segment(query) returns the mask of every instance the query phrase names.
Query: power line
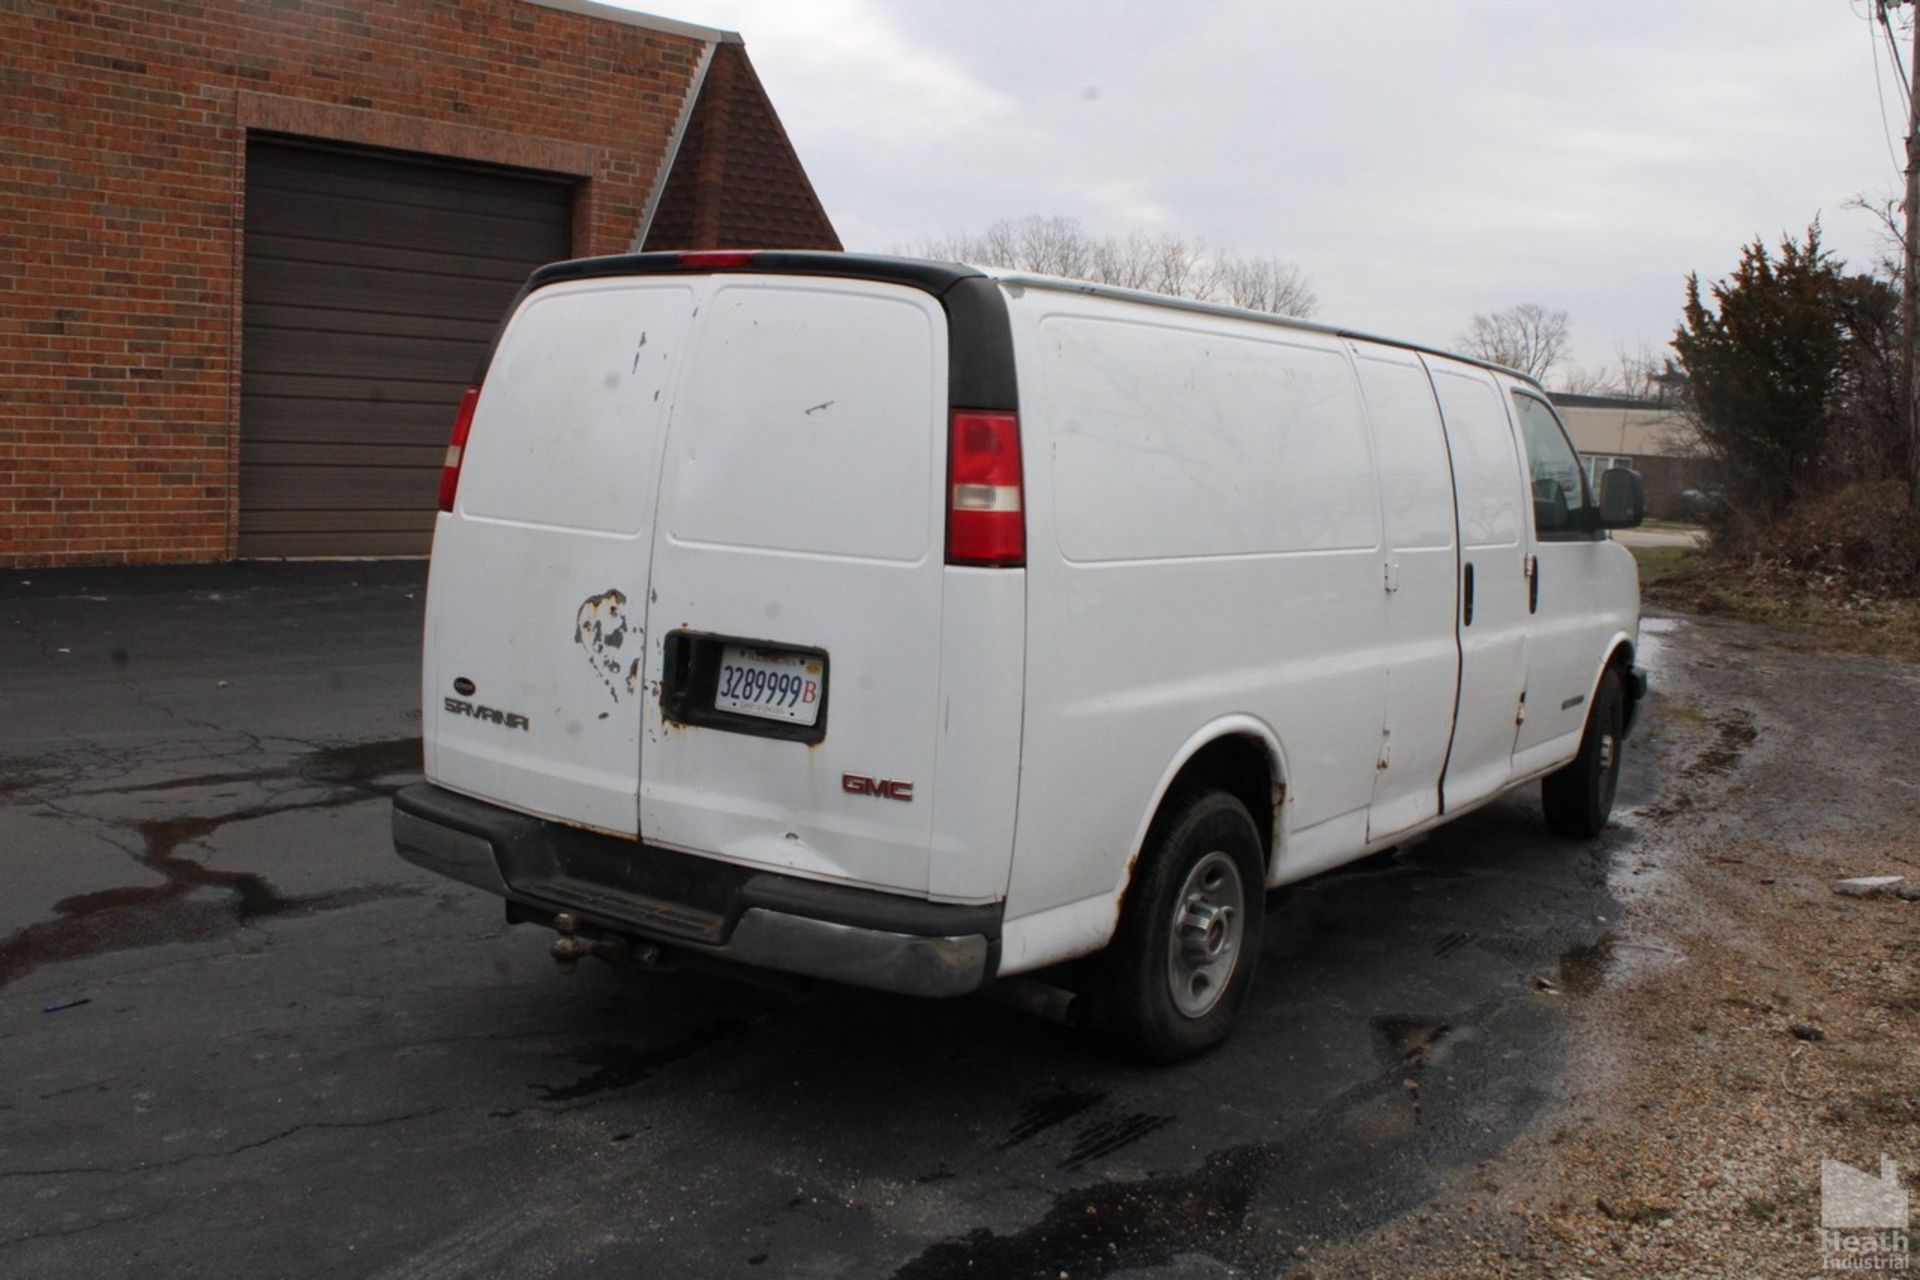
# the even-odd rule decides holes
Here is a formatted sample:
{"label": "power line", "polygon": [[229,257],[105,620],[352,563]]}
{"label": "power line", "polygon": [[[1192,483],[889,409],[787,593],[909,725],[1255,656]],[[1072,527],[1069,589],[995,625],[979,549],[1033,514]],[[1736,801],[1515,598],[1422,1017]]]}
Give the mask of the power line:
{"label": "power line", "polygon": [[[1868,26],[1870,42],[1870,54],[1876,85],[1876,101],[1890,160],[1896,173],[1904,173],[1905,168],[1897,154],[1890,125],[1885,113],[1885,91],[1879,68],[1880,50],[1880,40],[1874,28],[1874,18],[1870,12],[1864,16]],[[1878,6],[1881,0],[1868,0],[1869,4]],[[1884,8],[1879,11],[1884,19]]]}
{"label": "power line", "polygon": [[1876,0],[1879,19],[1887,39],[1888,55],[1901,85],[1903,105],[1911,111],[1913,90],[1901,60],[1899,47],[1887,12],[1889,0]]}

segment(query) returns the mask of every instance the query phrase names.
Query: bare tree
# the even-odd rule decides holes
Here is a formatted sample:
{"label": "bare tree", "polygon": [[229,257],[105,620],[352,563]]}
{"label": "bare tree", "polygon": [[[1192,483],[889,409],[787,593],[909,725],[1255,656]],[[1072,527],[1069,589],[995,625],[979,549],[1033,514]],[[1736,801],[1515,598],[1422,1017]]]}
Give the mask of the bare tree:
{"label": "bare tree", "polygon": [[1215,301],[1296,317],[1310,316],[1318,302],[1301,269],[1277,257],[1243,258],[1212,252],[1176,234],[1135,232],[1123,239],[1093,237],[1072,218],[1030,216],[1022,219],[997,221],[980,234],[926,238],[908,250],[924,257],[970,262],[1200,300]]}
{"label": "bare tree", "polygon": [[1635,350],[1619,349],[1612,364],[1587,368],[1574,366],[1558,378],[1559,390],[1573,394],[1620,397],[1659,403],[1670,397],[1669,386],[1681,376],[1674,371],[1671,359],[1656,355],[1651,347],[1643,342]]}
{"label": "bare tree", "polygon": [[1536,303],[1524,303],[1490,313],[1476,313],[1458,341],[1463,351],[1490,362],[1516,369],[1542,380],[1561,359],[1570,335],[1567,313],[1562,310],[1551,310]]}
{"label": "bare tree", "polygon": [[1259,258],[1226,258],[1220,262],[1219,287],[1226,300],[1237,306],[1295,317],[1308,317],[1318,308],[1317,296],[1296,264],[1274,257]]}
{"label": "bare tree", "polygon": [[1092,247],[1089,280],[1128,289],[1149,290],[1154,287],[1154,274],[1145,237],[1137,231],[1126,240],[1106,239],[1096,241]]}
{"label": "bare tree", "polygon": [[1090,241],[1075,220],[1062,217],[1043,218],[1029,217],[1015,224],[1016,260],[1020,269],[1070,278],[1085,278],[1091,264]]}
{"label": "bare tree", "polygon": [[1848,199],[1843,206],[1846,210],[1867,214],[1877,225],[1875,231],[1878,253],[1873,266],[1875,274],[1899,287],[1904,269],[1904,234],[1902,206],[1899,197],[1888,195],[1870,196],[1863,192]]}

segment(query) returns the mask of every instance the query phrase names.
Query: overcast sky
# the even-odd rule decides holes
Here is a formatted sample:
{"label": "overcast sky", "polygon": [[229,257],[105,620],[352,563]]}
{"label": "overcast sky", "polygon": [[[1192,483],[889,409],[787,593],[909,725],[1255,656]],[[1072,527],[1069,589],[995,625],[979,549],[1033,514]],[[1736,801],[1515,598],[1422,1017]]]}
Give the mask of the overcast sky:
{"label": "overcast sky", "polygon": [[1725,276],[1744,241],[1799,230],[1818,212],[1835,251],[1863,268],[1879,251],[1873,220],[1842,207],[1855,193],[1892,194],[1901,182],[1886,132],[1900,133],[1898,93],[1882,42],[1878,88],[1865,0],[1499,0],[1426,3],[1276,0],[968,0],[661,0],[632,7],[738,31],[846,247],[877,252],[1027,214],[1070,215],[1102,236],[1163,229],[1246,255],[1279,254],[1301,265],[1321,298],[1320,319],[1417,341],[1453,345],[1472,313],[1530,301],[1568,311],[1580,364],[1610,363],[1620,348],[1664,345],[1677,321],[1686,273]]}

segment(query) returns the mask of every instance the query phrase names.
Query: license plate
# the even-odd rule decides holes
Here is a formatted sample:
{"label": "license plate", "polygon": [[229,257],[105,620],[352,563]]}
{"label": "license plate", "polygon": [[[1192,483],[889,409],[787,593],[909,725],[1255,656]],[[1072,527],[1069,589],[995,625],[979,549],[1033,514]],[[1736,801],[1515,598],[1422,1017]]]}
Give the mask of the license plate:
{"label": "license plate", "polygon": [[824,693],[824,667],[819,657],[727,645],[723,647],[713,706],[719,710],[807,726],[816,724]]}

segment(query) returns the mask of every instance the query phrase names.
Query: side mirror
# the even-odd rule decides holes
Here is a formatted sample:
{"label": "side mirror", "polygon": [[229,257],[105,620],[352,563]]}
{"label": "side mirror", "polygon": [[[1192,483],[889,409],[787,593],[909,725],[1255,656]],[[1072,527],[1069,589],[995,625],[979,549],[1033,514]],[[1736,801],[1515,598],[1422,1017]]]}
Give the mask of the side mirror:
{"label": "side mirror", "polygon": [[1600,478],[1599,493],[1599,526],[1604,529],[1630,528],[1640,525],[1644,520],[1646,507],[1643,481],[1640,475],[1631,469],[1615,467],[1605,470]]}

